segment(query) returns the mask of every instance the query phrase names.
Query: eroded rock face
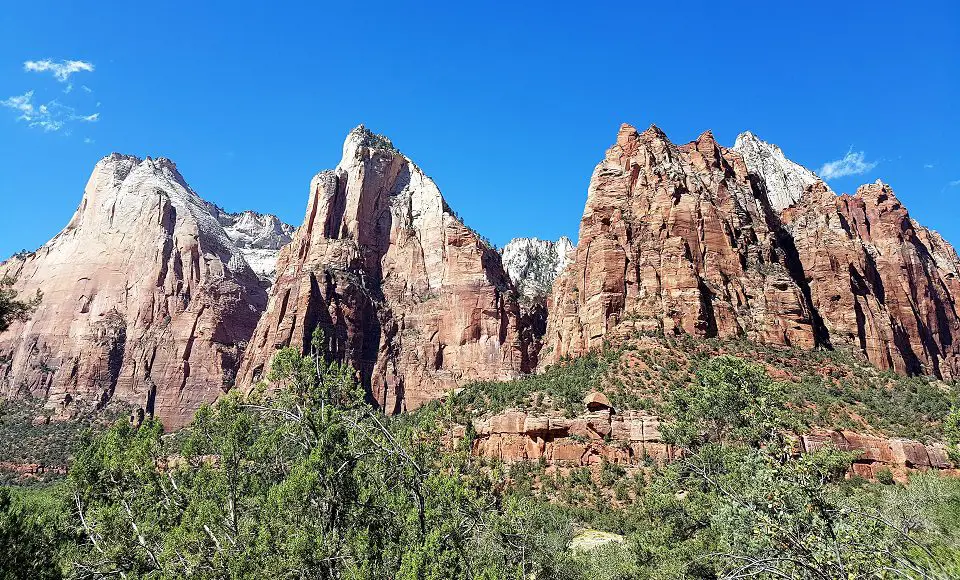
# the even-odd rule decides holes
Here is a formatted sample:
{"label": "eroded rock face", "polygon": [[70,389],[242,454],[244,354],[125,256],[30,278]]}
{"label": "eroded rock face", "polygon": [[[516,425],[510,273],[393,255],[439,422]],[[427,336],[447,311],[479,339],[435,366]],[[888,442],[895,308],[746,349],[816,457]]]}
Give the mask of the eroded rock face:
{"label": "eroded rock face", "polygon": [[[664,463],[677,459],[681,454],[680,450],[664,442],[661,435],[659,417],[635,411],[620,413],[606,410],[587,412],[571,419],[559,415],[533,415],[520,410],[511,410],[473,420],[474,438],[472,452],[478,456],[498,459],[507,463],[536,460],[562,466],[592,466],[605,461],[625,466],[641,466],[651,462]],[[880,470],[888,469],[901,476],[908,470],[953,470],[955,466],[949,457],[947,448],[941,444],[925,445],[917,441],[900,438],[890,438],[844,430],[817,429],[794,439],[795,453],[810,453],[828,446],[856,454],[850,473],[873,479]]]}
{"label": "eroded rock face", "polygon": [[554,280],[563,272],[572,259],[573,245],[569,238],[562,236],[556,242],[534,238],[514,238],[502,249],[502,262],[509,276],[522,296],[530,302],[543,301],[552,289]]}
{"label": "eroded rock face", "polygon": [[275,276],[276,262],[280,249],[291,241],[295,228],[283,222],[276,216],[269,214],[263,214],[249,210],[238,213],[229,213],[215,204],[207,203],[208,210],[218,221],[230,239],[239,250],[256,274],[269,285]]}
{"label": "eroded rock face", "polygon": [[275,349],[290,345],[307,350],[314,328],[324,329],[327,351],[355,366],[372,399],[388,413],[413,409],[470,379],[508,379],[537,365],[511,283],[503,269],[499,255],[452,214],[433,181],[386,140],[359,126],[345,140],[342,160],[335,170],[322,172],[313,178],[305,221],[280,255],[269,305],[246,352],[239,377],[248,386],[265,376]]}
{"label": "eroded rock face", "polygon": [[745,132],[732,150],[719,147],[708,132],[690,144],[676,147],[655,126],[641,133],[626,124],[592,177],[574,261],[554,283],[543,359],[550,363],[565,355],[578,356],[623,332],[638,330],[684,332],[707,337],[743,336],[758,342],[802,347],[848,345],[860,349],[880,368],[952,379],[960,374],[960,321],[955,306],[960,286],[957,252],[937,234],[915,224],[888,186],[878,183],[861,187],[855,195],[836,195],[810,172],[785,158],[780,150]]}
{"label": "eroded rock face", "polygon": [[212,401],[232,386],[240,355],[267,300],[255,273],[203,202],[186,183],[171,161],[113,154],[98,162],[87,184],[81,204],[65,229],[33,254],[18,256],[0,265],[0,275],[14,276],[20,296],[30,296],[40,288],[44,299],[28,322],[16,322],[0,336],[0,392],[7,398],[29,395],[45,398],[58,417],[71,416],[78,408],[100,406],[114,398],[158,416],[168,428],[176,428],[189,421],[200,404]]}
{"label": "eroded rock face", "polygon": [[655,126],[641,133],[625,124],[591,179],[574,261],[554,284],[547,331],[545,360],[550,363],[565,355],[577,356],[600,346],[612,331],[624,328],[689,333],[701,336],[745,336],[758,341],[809,348],[817,343],[817,328],[804,294],[804,283],[792,265],[775,210],[740,155],[718,145],[709,131],[690,144],[677,147]]}
{"label": "eroded rock face", "polygon": [[957,253],[940,236],[913,221],[890,187],[879,182],[860,187],[854,195],[836,195],[822,183],[812,186],[798,205],[784,212],[783,219],[793,238],[811,289],[812,305],[823,319],[833,344],[859,347],[877,367],[909,374],[927,374],[949,379],[960,376],[960,321],[955,302],[960,293]]}

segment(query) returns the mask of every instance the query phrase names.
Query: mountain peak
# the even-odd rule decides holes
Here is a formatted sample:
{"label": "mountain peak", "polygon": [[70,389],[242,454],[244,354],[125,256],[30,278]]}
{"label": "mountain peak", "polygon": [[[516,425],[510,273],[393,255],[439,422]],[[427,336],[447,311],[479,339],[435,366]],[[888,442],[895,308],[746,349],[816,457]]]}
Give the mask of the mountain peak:
{"label": "mountain peak", "polygon": [[816,175],[808,169],[786,158],[781,149],[775,145],[764,141],[748,130],[738,135],[732,150],[738,153],[744,160],[750,172],[762,178],[766,185],[767,195],[771,206],[775,211],[780,212],[798,202],[807,187],[818,181]]}
{"label": "mountain peak", "polygon": [[348,133],[344,145],[344,152],[350,147],[365,147],[373,149],[379,149],[395,152],[399,152],[390,139],[383,135],[373,132],[364,125],[360,124]]}

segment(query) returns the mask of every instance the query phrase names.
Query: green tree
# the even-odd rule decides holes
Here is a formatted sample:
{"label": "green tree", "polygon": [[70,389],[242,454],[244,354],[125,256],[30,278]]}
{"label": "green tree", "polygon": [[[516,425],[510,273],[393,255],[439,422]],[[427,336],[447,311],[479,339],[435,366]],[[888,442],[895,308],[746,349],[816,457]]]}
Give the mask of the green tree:
{"label": "green tree", "polygon": [[663,435],[668,442],[694,449],[707,444],[742,444],[755,447],[768,444],[782,445],[784,433],[797,425],[786,408],[786,396],[783,388],[769,377],[762,366],[731,356],[719,356],[710,360],[697,371],[695,383],[671,394],[668,401],[668,412],[674,420],[664,428]]}
{"label": "green tree", "polygon": [[[0,580],[55,580],[63,577],[61,565],[61,553],[70,547],[71,539],[66,521],[67,511],[60,501],[60,496],[40,490],[33,493],[21,492],[15,489],[0,487],[0,557]],[[29,495],[30,499],[23,497]]]}
{"label": "green tree", "polygon": [[41,299],[41,294],[39,290],[34,298],[28,301],[18,300],[16,291],[12,288],[15,281],[12,277],[4,277],[0,279],[0,331],[4,331],[8,328],[10,323],[16,320],[25,320],[35,309]]}
{"label": "green tree", "polygon": [[457,462],[457,456],[442,454],[438,417],[429,413],[391,420],[364,402],[364,394],[351,367],[324,359],[319,335],[309,356],[287,348],[276,355],[270,376],[272,388],[262,388],[245,398],[235,393],[199,411],[191,427],[172,437],[163,435],[159,425],[149,421],[137,429],[121,422],[104,435],[91,439],[79,454],[70,475],[80,518],[88,539],[79,566],[95,575],[123,574],[130,578],[372,578],[441,578],[474,576],[469,546],[488,505],[489,482]]}

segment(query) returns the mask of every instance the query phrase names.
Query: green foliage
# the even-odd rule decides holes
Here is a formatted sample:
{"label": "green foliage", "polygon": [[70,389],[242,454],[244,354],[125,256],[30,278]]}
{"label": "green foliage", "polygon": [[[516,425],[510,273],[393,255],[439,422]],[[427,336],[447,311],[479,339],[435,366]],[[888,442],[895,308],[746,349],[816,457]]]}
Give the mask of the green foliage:
{"label": "green foliage", "polygon": [[944,434],[949,446],[948,451],[952,460],[960,464],[960,407],[953,407],[947,416],[944,421]]}
{"label": "green foliage", "polygon": [[51,580],[62,578],[67,570],[61,568],[61,562],[69,560],[70,552],[77,540],[70,523],[69,508],[65,501],[65,496],[59,488],[43,488],[35,487],[28,490],[0,487],[0,575],[0,579]]}
{"label": "green foliage", "polygon": [[600,381],[611,364],[619,355],[619,351],[607,350],[602,353],[594,352],[580,358],[563,361],[547,368],[541,373],[527,375],[512,381],[491,381],[470,383],[453,399],[456,406],[460,410],[476,409],[494,413],[513,407],[520,407],[543,410],[550,408],[562,410],[571,416],[582,411],[584,397],[599,386]]}
{"label": "green foliage", "polygon": [[785,410],[786,396],[782,387],[770,379],[763,367],[731,356],[722,356],[712,359],[698,370],[695,383],[672,393],[667,410],[673,421],[662,430],[666,441],[686,447],[695,448],[712,443],[720,445],[734,443],[755,446],[765,444],[781,446],[783,432],[797,425]]}
{"label": "green foliage", "polygon": [[15,281],[12,277],[4,277],[0,279],[0,331],[4,331],[8,328],[10,323],[16,320],[24,320],[34,311],[41,301],[42,296],[39,289],[34,298],[28,301],[18,300],[17,298],[18,294],[12,287]]}
{"label": "green foliage", "polygon": [[[35,417],[43,416],[50,412],[44,409],[41,399],[26,398],[0,402],[0,461],[24,464],[36,463],[49,468],[65,469],[69,459],[78,447],[81,433],[88,429],[102,431],[109,427],[117,417],[126,415],[128,411],[121,405],[114,404],[94,412],[84,412],[72,420],[48,421],[33,422]],[[53,479],[63,476],[52,470],[44,474],[44,479]],[[16,474],[0,474],[6,480],[11,480]]]}

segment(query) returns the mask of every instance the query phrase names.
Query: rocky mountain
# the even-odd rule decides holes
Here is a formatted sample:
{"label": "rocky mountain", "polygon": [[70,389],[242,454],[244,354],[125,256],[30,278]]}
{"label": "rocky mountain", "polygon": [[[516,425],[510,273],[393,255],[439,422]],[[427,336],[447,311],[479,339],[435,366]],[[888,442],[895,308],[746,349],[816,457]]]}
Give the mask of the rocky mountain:
{"label": "rocky mountain", "polygon": [[433,181],[386,139],[359,126],[346,137],[341,161],[335,169],[321,172],[312,179],[306,215],[292,242],[281,250],[268,307],[250,343],[240,371],[240,383],[249,386],[265,375],[276,348],[289,345],[307,349],[315,328],[324,330],[328,352],[353,364],[373,400],[389,413],[412,409],[451,390],[466,380],[511,377],[533,369],[537,362],[511,283],[498,254],[453,215]]}
{"label": "rocky mountain", "polygon": [[549,295],[556,277],[561,274],[571,260],[570,255],[574,248],[569,238],[562,236],[556,242],[534,238],[514,238],[504,247],[501,254],[503,265],[520,294],[529,301],[545,299]]}
{"label": "rocky mountain", "polygon": [[295,228],[283,222],[276,216],[269,214],[263,214],[248,210],[240,213],[229,213],[213,203],[207,203],[208,210],[218,221],[230,239],[239,250],[247,262],[262,280],[271,284],[275,275],[276,261],[280,249],[291,241]]}
{"label": "rocky mountain", "polygon": [[888,186],[879,183],[862,187],[853,195],[837,196],[810,172],[785,158],[780,150],[745,132],[731,150],[718,145],[709,131],[691,143],[677,147],[656,126],[641,132],[625,124],[591,179],[574,261],[555,282],[546,340],[547,362],[588,351],[620,332],[639,330],[688,333],[708,337],[742,336],[758,342],[811,348],[820,345],[859,347],[878,367],[950,378],[958,375],[960,322],[954,306],[958,290],[956,252],[936,234],[916,226]]}
{"label": "rocky mountain", "polygon": [[112,154],[96,164],[76,213],[60,233],[34,253],[17,256],[0,265],[0,274],[17,278],[15,289],[27,297],[39,289],[43,295],[38,309],[27,322],[16,322],[0,336],[0,391],[6,398],[30,395],[45,398],[48,406],[62,418],[116,399],[160,418],[171,429],[187,423],[201,403],[213,401],[233,385],[239,358],[266,303],[266,295],[256,274],[209,208],[187,184],[171,161]]}

